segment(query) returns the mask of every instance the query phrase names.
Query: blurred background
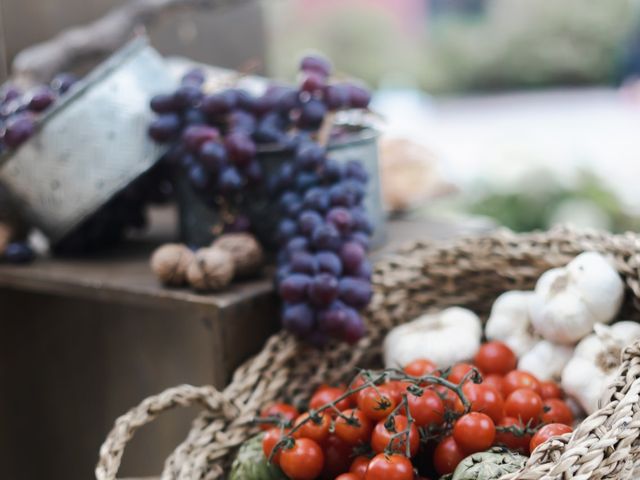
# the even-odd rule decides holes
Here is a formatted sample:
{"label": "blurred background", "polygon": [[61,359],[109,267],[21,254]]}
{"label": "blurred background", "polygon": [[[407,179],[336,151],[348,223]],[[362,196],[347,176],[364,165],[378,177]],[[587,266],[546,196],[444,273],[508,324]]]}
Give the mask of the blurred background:
{"label": "blurred background", "polygon": [[[621,230],[637,228],[640,211],[640,191],[635,184],[640,172],[640,144],[637,133],[640,110],[640,2],[633,0],[592,1],[584,0],[360,0],[239,0],[217,9],[188,9],[167,15],[151,27],[152,42],[162,53],[235,69],[248,69],[273,77],[291,78],[303,51],[319,50],[333,60],[338,70],[363,79],[375,92],[373,105],[385,134],[382,171],[388,209],[394,211],[453,216],[480,215],[517,230],[544,228],[559,222]],[[15,55],[23,48],[54,36],[60,30],[96,19],[125,0],[1,0],[0,75],[6,76]]]}

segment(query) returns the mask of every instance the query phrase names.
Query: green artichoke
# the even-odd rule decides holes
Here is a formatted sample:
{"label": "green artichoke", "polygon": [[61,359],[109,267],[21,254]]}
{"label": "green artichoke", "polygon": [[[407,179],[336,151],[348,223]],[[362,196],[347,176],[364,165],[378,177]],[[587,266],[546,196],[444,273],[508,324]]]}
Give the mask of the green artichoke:
{"label": "green artichoke", "polygon": [[456,469],[453,474],[452,480],[498,480],[503,474],[512,473],[518,470],[525,464],[527,457],[523,456],[500,447],[495,447],[488,451],[474,454],[463,459]]}
{"label": "green artichoke", "polygon": [[232,465],[230,474],[227,480],[287,480],[285,474],[276,466],[268,462],[262,450],[262,441],[264,434],[261,433],[242,444]]}

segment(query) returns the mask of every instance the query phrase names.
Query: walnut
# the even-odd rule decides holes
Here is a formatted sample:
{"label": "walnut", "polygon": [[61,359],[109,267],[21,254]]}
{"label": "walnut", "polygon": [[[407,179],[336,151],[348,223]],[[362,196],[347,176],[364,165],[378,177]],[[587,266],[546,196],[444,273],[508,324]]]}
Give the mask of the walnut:
{"label": "walnut", "polygon": [[209,247],[200,249],[195,253],[195,257],[187,270],[187,278],[191,286],[201,291],[222,289],[230,283],[234,274],[234,266],[233,257],[227,252],[221,249]]}
{"label": "walnut", "polygon": [[263,252],[260,245],[254,236],[246,233],[229,233],[221,236],[213,242],[212,247],[221,249],[232,255],[234,263],[236,275],[240,277],[250,276],[256,274],[259,270],[263,261]]}
{"label": "walnut", "polygon": [[13,228],[8,224],[0,222],[0,255],[4,254],[4,252],[8,244],[12,241],[13,235]]}
{"label": "walnut", "polygon": [[163,245],[156,249],[152,255],[150,263],[153,271],[156,276],[163,284],[173,286],[180,286],[185,284],[187,279],[187,269],[193,260],[194,256],[193,252],[187,247],[181,244],[170,244]]}

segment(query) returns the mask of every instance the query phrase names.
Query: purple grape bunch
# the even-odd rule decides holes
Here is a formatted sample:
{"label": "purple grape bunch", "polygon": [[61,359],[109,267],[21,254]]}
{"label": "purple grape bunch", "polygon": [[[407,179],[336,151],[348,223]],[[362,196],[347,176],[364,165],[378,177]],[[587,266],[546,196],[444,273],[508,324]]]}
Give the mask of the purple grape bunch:
{"label": "purple grape bunch", "polygon": [[[175,92],[154,96],[150,106],[157,116],[149,126],[149,134],[155,141],[170,145],[165,161],[183,169],[193,188],[207,198],[222,196],[229,202],[241,205],[240,195],[250,197],[257,188],[278,199],[279,221],[274,235],[279,245],[276,287],[282,301],[282,326],[319,346],[332,337],[354,343],[365,334],[365,326],[359,312],[368,304],[371,297],[371,263],[366,259],[372,227],[363,204],[366,192],[367,172],[357,160],[341,163],[331,159],[315,139],[328,113],[348,109],[367,109],[371,96],[365,88],[349,82],[330,82],[331,64],[324,57],[306,56],[300,64],[301,78],[298,87],[272,84],[258,97],[237,87],[213,93],[204,92],[205,74],[197,69],[187,72]],[[266,179],[257,153],[262,145],[277,146],[292,153],[276,173]],[[239,207],[232,229],[250,230],[251,226]]]}
{"label": "purple grape bunch", "polygon": [[36,122],[39,115],[48,109],[78,81],[74,75],[67,73],[62,73],[55,76],[49,84],[40,85],[25,91],[14,85],[7,83],[0,88],[0,153],[6,149],[15,150],[34,134]]}

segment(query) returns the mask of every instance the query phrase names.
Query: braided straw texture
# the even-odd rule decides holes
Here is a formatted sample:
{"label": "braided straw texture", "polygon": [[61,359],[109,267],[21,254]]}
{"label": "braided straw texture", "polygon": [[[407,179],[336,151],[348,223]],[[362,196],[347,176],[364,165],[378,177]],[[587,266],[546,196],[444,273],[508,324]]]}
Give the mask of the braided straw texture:
{"label": "braided straw texture", "polygon": [[[382,342],[386,333],[394,326],[410,320],[429,309],[458,305],[465,306],[485,316],[496,297],[506,290],[533,288],[537,278],[547,269],[564,265],[582,251],[598,251],[610,257],[624,280],[628,290],[622,318],[640,319],[640,236],[634,234],[616,235],[559,228],[545,233],[517,234],[502,230],[487,236],[469,237],[441,244],[425,242],[414,243],[378,261],[374,274],[374,296],[367,313],[368,335],[355,346],[334,343],[321,350],[310,349],[285,332],[272,335],[261,352],[237,369],[229,386],[222,391],[209,387],[179,386],[149,398],[118,419],[101,448],[96,474],[98,480],[115,480],[124,448],[136,430],[170,408],[198,403],[205,407],[193,424],[188,436],[166,461],[161,480],[222,479],[240,444],[257,431],[251,420],[261,408],[277,400],[303,404],[319,384],[347,382],[354,376],[355,367],[380,368]],[[573,433],[550,440],[535,450],[522,471],[505,476],[501,480],[582,479],[635,478],[633,468],[640,460],[640,345],[640,341],[625,349],[617,377],[601,398],[602,408],[585,419]]]}

